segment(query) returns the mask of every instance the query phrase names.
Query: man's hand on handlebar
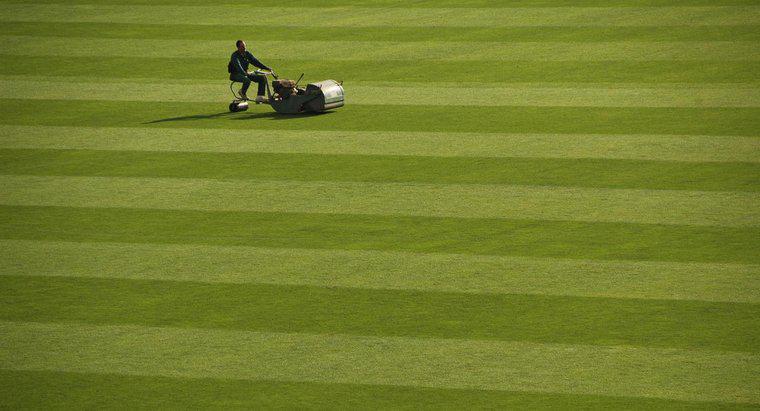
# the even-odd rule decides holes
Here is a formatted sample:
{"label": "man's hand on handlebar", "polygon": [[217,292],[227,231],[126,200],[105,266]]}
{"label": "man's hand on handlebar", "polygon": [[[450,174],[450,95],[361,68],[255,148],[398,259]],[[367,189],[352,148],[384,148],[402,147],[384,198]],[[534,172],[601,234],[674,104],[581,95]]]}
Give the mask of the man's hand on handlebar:
{"label": "man's hand on handlebar", "polygon": [[249,74],[264,76],[270,75],[274,78],[277,79],[278,77],[276,73],[272,70],[264,70],[258,69],[252,72],[248,72],[247,74],[251,75]]}

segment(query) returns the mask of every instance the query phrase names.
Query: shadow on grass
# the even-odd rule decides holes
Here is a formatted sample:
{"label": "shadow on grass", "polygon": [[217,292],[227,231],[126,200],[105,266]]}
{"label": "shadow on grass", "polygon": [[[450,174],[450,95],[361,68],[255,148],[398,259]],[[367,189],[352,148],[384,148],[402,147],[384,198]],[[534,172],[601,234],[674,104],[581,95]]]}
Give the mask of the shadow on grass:
{"label": "shadow on grass", "polygon": [[235,113],[229,112],[219,112],[221,113],[207,114],[200,114],[160,119],[147,122],[144,124],[150,124],[168,122],[203,120],[214,119],[245,120],[263,119],[278,120],[286,120],[325,115],[332,112],[312,113],[286,114],[282,114],[275,112],[259,113],[239,112]]}
{"label": "shadow on grass", "polygon": [[200,114],[185,116],[167,118],[150,121],[145,123],[146,124],[158,123],[165,122],[180,121],[201,120],[217,118],[222,118],[237,113],[225,112],[219,112],[221,113],[209,114]]}
{"label": "shadow on grass", "polygon": [[288,120],[301,118],[312,117],[320,116],[329,114],[331,112],[309,113],[285,114],[274,112],[269,112],[267,113],[237,113],[242,115],[230,119],[235,120],[251,120],[258,119],[267,118],[271,120]]}

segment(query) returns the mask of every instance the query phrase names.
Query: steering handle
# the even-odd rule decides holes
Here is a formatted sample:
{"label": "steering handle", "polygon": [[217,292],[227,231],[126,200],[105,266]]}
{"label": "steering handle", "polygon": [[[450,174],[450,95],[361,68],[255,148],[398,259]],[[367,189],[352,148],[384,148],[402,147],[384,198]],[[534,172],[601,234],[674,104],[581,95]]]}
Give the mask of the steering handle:
{"label": "steering handle", "polygon": [[257,75],[262,75],[264,76],[271,75],[273,78],[278,79],[278,76],[272,71],[256,70],[253,72]]}

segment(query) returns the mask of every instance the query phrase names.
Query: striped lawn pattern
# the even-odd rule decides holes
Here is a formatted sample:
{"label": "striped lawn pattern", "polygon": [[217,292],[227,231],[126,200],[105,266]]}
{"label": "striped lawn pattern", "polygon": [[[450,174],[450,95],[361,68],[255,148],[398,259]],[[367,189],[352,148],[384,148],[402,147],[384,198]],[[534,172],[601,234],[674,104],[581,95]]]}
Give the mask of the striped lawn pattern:
{"label": "striped lawn pattern", "polygon": [[[554,106],[581,107],[757,107],[760,103],[760,94],[756,88],[736,88],[714,86],[709,88],[657,89],[647,88],[553,88],[536,85],[529,86],[476,88],[456,86],[451,83],[421,83],[407,86],[364,84],[352,86],[352,90],[359,94],[349,100],[351,104],[378,105],[391,100],[394,104],[416,106],[447,106],[454,102],[460,105],[481,106],[533,106],[537,107]],[[212,102],[227,96],[215,83],[187,85],[145,83],[139,82],[105,83],[71,81],[64,84],[30,79],[0,80],[0,98],[12,98],[21,95],[31,99],[117,100],[130,101]]]}
{"label": "striped lawn pattern", "polygon": [[[746,41],[638,42],[604,42],[584,43],[562,42],[516,42],[512,43],[490,42],[432,42],[328,41],[308,41],[299,42],[285,41],[268,41],[260,47],[261,53],[276,54],[285,48],[302,59],[317,59],[326,55],[337,62],[348,60],[403,60],[414,54],[422,59],[444,59],[457,62],[476,60],[497,63],[528,61],[548,62],[559,61],[599,61],[628,59],[634,61],[694,60],[760,61],[760,54],[755,42]],[[61,56],[87,57],[94,56],[156,57],[162,56],[178,58],[189,56],[225,58],[227,42],[221,40],[188,42],[183,40],[131,39],[104,39],[88,37],[74,38],[0,35],[0,53],[17,56],[44,54],[50,58]]]}
{"label": "striped lawn pattern", "polygon": [[0,142],[0,149],[72,149],[95,150],[150,151],[300,153],[457,157],[574,158],[653,160],[700,162],[760,162],[760,142],[757,138],[734,136],[730,138],[718,139],[708,136],[667,135],[606,135],[475,133],[384,132],[344,132],[313,130],[279,130],[276,136],[261,134],[252,139],[231,130],[219,129],[193,129],[193,139],[186,138],[183,130],[144,128],[117,128],[23,126],[0,125],[0,130],[5,136]]}
{"label": "striped lawn pattern", "polygon": [[[626,297],[669,300],[689,300],[758,303],[758,274],[760,266],[748,264],[710,263],[672,263],[640,261],[591,260],[426,253],[410,253],[372,250],[364,251],[274,248],[177,244],[158,244],[17,240],[3,240],[0,245],[4,255],[12,256],[15,264],[0,267],[4,275],[72,276],[76,277],[177,280],[217,283],[253,283],[318,286],[323,285],[351,288],[397,289],[498,294],[531,294],[581,296]],[[250,261],[257,261],[256,270],[250,270]]]}
{"label": "striped lawn pattern", "polygon": [[731,6],[625,7],[608,8],[592,7],[508,7],[478,8],[460,7],[452,8],[438,7],[434,8],[400,7],[391,8],[349,7],[338,9],[327,7],[252,7],[240,5],[196,6],[181,7],[158,5],[108,5],[14,4],[2,4],[2,21],[85,22],[144,23],[159,24],[185,23],[206,24],[228,24],[230,15],[243,12],[265,15],[281,14],[294,16],[273,24],[286,26],[303,25],[315,27],[347,26],[351,27],[374,26],[442,26],[465,27],[518,26],[696,26],[760,24],[760,8],[756,5]]}
{"label": "striped lawn pattern", "polygon": [[[169,0],[62,0],[29,3],[0,0],[0,408],[116,407],[495,408],[755,408],[760,405],[760,6],[756,0],[436,0],[307,0],[283,7]],[[224,69],[234,39],[245,38],[256,55],[286,77],[345,80],[348,106],[324,115],[279,116],[263,105],[235,115],[225,111],[230,95]],[[228,24],[241,16],[257,16],[242,26]]]}

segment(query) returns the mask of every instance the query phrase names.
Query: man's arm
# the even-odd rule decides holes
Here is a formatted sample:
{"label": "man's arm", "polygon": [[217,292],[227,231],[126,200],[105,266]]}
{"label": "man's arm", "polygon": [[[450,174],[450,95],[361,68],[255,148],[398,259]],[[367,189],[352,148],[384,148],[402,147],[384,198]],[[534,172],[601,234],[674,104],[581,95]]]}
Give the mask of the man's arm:
{"label": "man's arm", "polygon": [[246,52],[246,56],[251,64],[258,68],[266,70],[272,70],[271,68],[267,66],[262,63],[249,52]]}
{"label": "man's arm", "polygon": [[242,66],[240,59],[237,55],[233,55],[234,65],[237,68],[238,74],[246,75],[247,73],[246,71]]}

